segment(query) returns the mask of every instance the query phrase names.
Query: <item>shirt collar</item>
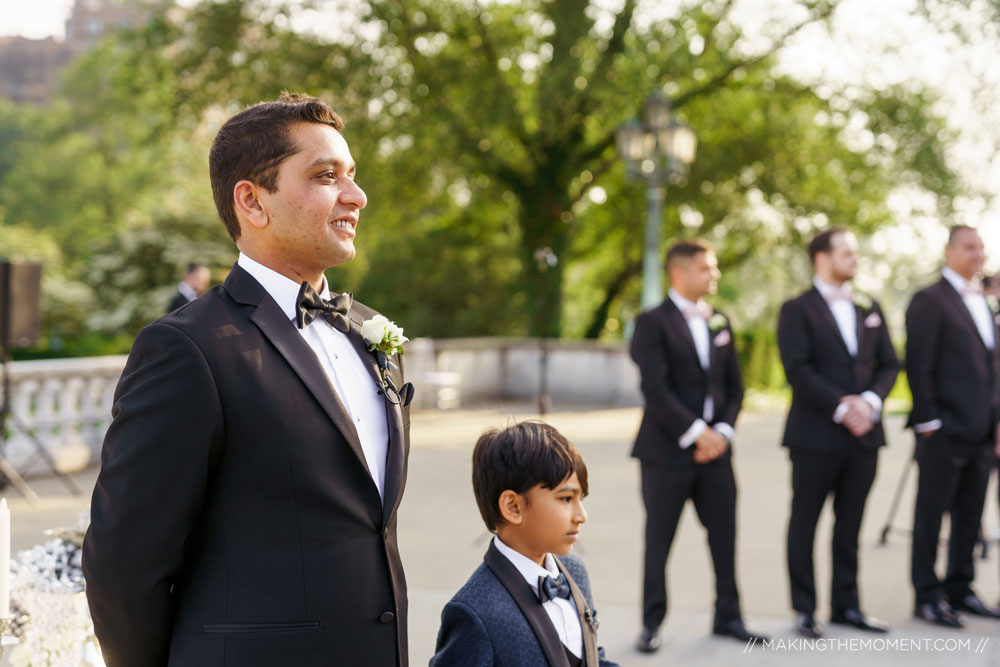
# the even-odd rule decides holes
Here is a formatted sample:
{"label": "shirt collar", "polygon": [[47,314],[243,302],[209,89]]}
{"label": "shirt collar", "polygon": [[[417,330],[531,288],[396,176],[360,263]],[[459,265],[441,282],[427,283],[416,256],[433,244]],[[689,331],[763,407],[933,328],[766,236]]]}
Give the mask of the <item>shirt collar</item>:
{"label": "shirt collar", "polygon": [[511,562],[537,594],[538,578],[542,576],[558,577],[559,571],[552,554],[546,554],[544,562],[545,566],[540,566],[532,560],[503,543],[499,537],[495,535],[493,542],[499,552]]}
{"label": "shirt collar", "polygon": [[[294,320],[296,316],[297,297],[301,286],[285,276],[258,262],[241,252],[238,259],[237,264],[257,280],[278,305],[290,320]],[[319,296],[327,301],[330,297],[328,285],[324,276],[324,284]]]}
{"label": "shirt collar", "polygon": [[182,281],[177,286],[178,291],[189,301],[197,299],[198,295],[194,288],[186,282]]}
{"label": "shirt collar", "polygon": [[965,295],[970,284],[975,284],[979,282],[978,280],[969,281],[946,265],[942,270],[942,277],[948,281],[959,293],[961,295]]}
{"label": "shirt collar", "polygon": [[813,283],[816,288],[824,298],[828,298],[833,293],[844,288],[848,284],[846,283],[839,288],[821,279],[817,276],[814,276]]}
{"label": "shirt collar", "polygon": [[[683,296],[673,288],[670,288],[668,292],[669,297],[682,312],[695,306],[697,304]],[[699,298],[698,304],[702,302]]]}

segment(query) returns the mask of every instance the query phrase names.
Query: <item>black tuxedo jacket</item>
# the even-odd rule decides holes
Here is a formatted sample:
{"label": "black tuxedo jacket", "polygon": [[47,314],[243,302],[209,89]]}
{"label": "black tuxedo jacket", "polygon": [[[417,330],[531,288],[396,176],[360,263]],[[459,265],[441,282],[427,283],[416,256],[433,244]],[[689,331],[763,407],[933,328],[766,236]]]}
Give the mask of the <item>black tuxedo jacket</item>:
{"label": "black tuxedo jacket", "polygon": [[190,302],[184,294],[177,290],[170,301],[165,312],[168,314]]}
{"label": "black tuxedo jacket", "polygon": [[684,467],[696,465],[693,460],[694,446],[681,448],[678,441],[697,419],[701,419],[706,397],[711,395],[714,405],[713,424],[724,423],[734,426],[742,405],[744,391],[731,328],[726,318],[725,326],[710,332],[710,365],[708,370],[702,368],[687,320],[669,297],[658,307],[640,315],[637,320],[630,350],[632,358],[639,367],[645,410],[631,455],[642,461]]}
{"label": "black tuxedo jacket", "polygon": [[884,400],[894,385],[900,368],[880,306],[875,301],[867,308],[856,305],[858,352],[856,358],[850,355],[833,314],[820,292],[814,287],[798,297],[785,303],[781,309],[778,327],[778,344],[787,379],[792,389],[792,402],[787,418],[783,441],[785,447],[819,451],[839,451],[859,441],[863,446],[873,448],[884,446],[885,440],[881,419],[869,433],[859,439],[852,436],[845,426],[833,422],[833,416],[843,396],[871,391]]}
{"label": "black tuxedo jacket", "polygon": [[[913,398],[913,406],[908,425],[922,424],[937,419],[942,420],[942,432],[958,440],[973,442],[992,440],[1000,415],[997,390],[1000,361],[996,348],[991,352],[986,346],[962,297],[947,280],[943,279],[914,295],[906,314],[907,341],[906,348],[906,370]],[[1000,332],[994,318],[994,340],[1000,344]]]}
{"label": "black tuxedo jacket", "polygon": [[[351,418],[332,388],[313,351],[262,286],[237,265],[226,281],[198,300],[146,327],[137,337],[116,392],[112,423],[106,436],[83,554],[88,598],[98,638],[109,667],[238,665],[244,667],[361,665],[387,667],[407,664],[406,588],[396,540],[396,513],[406,478],[409,411],[386,403],[389,439],[383,504],[370,474]],[[375,376],[375,359],[359,335],[360,325],[374,311],[354,302],[350,339]],[[394,371],[396,386],[402,386],[401,371]]]}

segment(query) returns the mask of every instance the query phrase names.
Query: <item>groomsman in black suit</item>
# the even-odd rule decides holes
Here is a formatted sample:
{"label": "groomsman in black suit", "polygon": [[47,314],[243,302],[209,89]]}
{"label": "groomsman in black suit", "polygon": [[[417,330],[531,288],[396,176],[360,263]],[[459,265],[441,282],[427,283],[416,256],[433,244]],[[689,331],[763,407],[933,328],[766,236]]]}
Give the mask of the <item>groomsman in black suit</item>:
{"label": "groomsman in black suit", "polygon": [[796,630],[805,637],[818,638],[823,631],[814,617],[816,602],[813,560],[813,548],[817,521],[828,496],[832,494],[835,519],[832,545],[833,563],[831,623],[849,625],[865,631],[887,632],[887,625],[861,611],[857,581],[858,567],[858,538],[867,497],[875,477],[878,449],[886,444],[881,421],[883,402],[895,383],[899,366],[879,304],[854,293],[849,284],[857,272],[858,248],[855,236],[843,228],[832,228],[817,235],[808,246],[815,273],[812,288],[782,306],[778,328],[778,344],[792,395],[783,441],[791,458],[793,496],[788,531],[787,552],[793,609],[797,612]]}
{"label": "groomsman in black suit", "polygon": [[190,263],[181,282],[177,285],[177,290],[167,307],[166,312],[168,314],[188,303],[193,301],[206,291],[210,282],[210,272],[207,266],[196,263]]}
{"label": "groomsman in black suit", "polygon": [[682,241],[673,246],[667,254],[667,269],[672,286],[668,300],[637,318],[630,354],[639,367],[646,410],[631,454],[640,460],[642,493],[646,512],[643,600],[643,627],[637,649],[650,654],[661,646],[657,632],[667,612],[665,565],[683,507],[691,498],[701,523],[705,526],[716,577],[716,598],[713,633],[745,640],[764,638],[747,630],[742,621],[735,575],[736,486],[731,463],[731,443],[744,392],[729,320],[701,299],[715,293],[720,275],[714,250],[706,243]]}
{"label": "groomsman in black suit", "polygon": [[[933,624],[959,628],[964,624],[957,611],[997,618],[999,612],[985,605],[971,589],[974,578],[973,550],[977,540],[990,470],[994,460],[994,447],[1000,443],[997,381],[1000,364],[996,315],[990,308],[979,279],[985,259],[984,244],[978,233],[968,226],[955,226],[950,232],[941,280],[916,294],[906,313],[907,342],[906,369],[914,403],[909,422],[917,435],[916,457],[920,471],[914,517],[911,576],[916,596],[915,616]],[[942,583],[935,574],[935,566],[942,513],[950,511],[951,526],[946,577]]]}

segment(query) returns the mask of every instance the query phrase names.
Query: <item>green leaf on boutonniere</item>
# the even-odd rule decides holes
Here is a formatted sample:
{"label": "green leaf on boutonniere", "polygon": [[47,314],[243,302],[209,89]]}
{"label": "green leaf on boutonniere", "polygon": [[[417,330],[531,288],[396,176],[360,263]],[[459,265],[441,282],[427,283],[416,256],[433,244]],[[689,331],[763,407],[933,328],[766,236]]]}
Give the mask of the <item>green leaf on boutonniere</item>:
{"label": "green leaf on boutonniere", "polygon": [[720,313],[715,312],[708,321],[710,331],[714,333],[726,328],[728,325],[728,321],[726,317]]}

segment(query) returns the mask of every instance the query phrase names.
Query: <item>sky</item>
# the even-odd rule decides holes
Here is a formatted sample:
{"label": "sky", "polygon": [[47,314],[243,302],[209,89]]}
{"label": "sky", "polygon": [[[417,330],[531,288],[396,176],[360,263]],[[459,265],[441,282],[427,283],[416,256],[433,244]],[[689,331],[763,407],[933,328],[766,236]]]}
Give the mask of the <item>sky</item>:
{"label": "sky", "polygon": [[[1000,106],[1000,71],[990,45],[960,45],[952,35],[930,30],[924,20],[909,15],[915,0],[842,0],[830,35],[818,25],[803,32],[783,50],[783,69],[796,77],[839,84],[852,82],[878,86],[916,81],[933,86],[943,94],[939,110],[961,134],[949,149],[952,162],[975,188],[1000,195],[1000,124],[994,110]],[[73,0],[0,0],[0,36],[18,35],[37,39],[52,36],[61,39]],[[781,16],[792,0],[742,0],[737,3],[736,18],[750,32],[764,36],[775,29],[769,17]],[[1000,267],[1000,205],[985,208],[980,201],[973,200],[966,203],[965,221],[978,226]],[[925,246],[937,246],[941,226],[921,213],[919,198],[896,197],[897,216],[905,225],[919,231]],[[681,0],[661,0],[650,5],[647,19],[655,20],[657,14],[672,14]],[[596,3],[615,11],[621,2],[606,0]],[[197,0],[181,0],[180,4],[192,4]]]}

